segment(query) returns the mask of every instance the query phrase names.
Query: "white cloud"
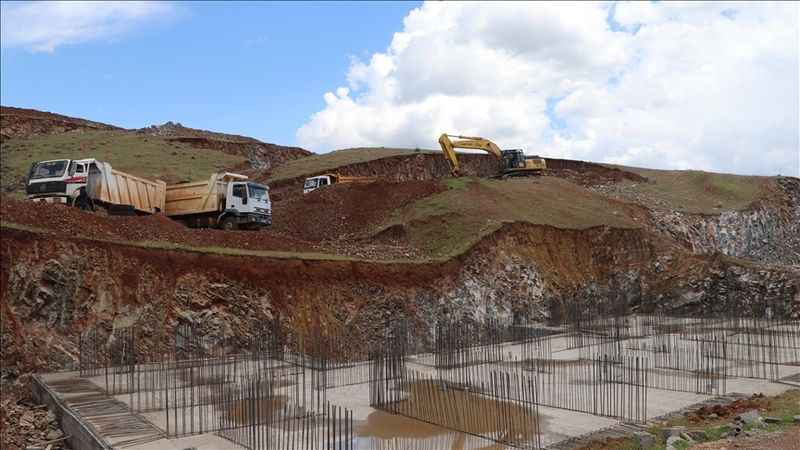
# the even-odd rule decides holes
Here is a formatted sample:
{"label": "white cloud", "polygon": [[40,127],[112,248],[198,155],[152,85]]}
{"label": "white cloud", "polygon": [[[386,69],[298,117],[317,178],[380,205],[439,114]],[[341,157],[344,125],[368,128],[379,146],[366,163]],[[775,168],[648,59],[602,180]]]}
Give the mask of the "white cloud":
{"label": "white cloud", "polygon": [[170,15],[174,10],[174,6],[169,3],[152,1],[122,1],[116,2],[74,1],[43,1],[22,3],[10,2],[1,2],[2,13],[1,42],[3,48],[23,47],[35,52],[53,52],[60,46],[98,40],[118,38],[141,24]]}
{"label": "white cloud", "polygon": [[[647,2],[620,3],[464,2],[429,2],[410,12],[385,51],[351,63],[346,87],[325,95],[326,106],[297,131],[297,144],[317,150],[372,145],[436,148],[436,137],[443,131],[484,136],[507,148],[524,147],[528,153],[674,169],[700,169],[739,173],[800,175],[800,73],[800,7],[797,3]],[[609,14],[622,29],[611,29]],[[547,102],[556,102],[549,114]]]}

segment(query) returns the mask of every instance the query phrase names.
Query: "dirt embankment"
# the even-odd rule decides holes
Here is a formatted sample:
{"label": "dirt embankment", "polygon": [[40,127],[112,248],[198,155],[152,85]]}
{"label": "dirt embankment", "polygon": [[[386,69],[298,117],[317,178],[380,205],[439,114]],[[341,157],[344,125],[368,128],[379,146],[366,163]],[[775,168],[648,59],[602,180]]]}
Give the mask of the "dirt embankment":
{"label": "dirt embankment", "polygon": [[428,181],[405,181],[396,183],[382,182],[362,185],[354,184],[335,185],[316,190],[308,194],[274,202],[274,214],[277,218],[275,228],[289,234],[315,241],[341,240],[347,238],[356,237],[382,222],[392,213],[418,200],[440,192],[446,188],[439,183]]}
{"label": "dirt embankment", "polygon": [[273,202],[273,225],[258,231],[237,231],[229,232],[213,229],[190,229],[163,215],[136,217],[108,216],[101,213],[83,211],[61,205],[22,202],[6,196],[0,197],[0,217],[5,221],[37,229],[46,230],[66,240],[78,237],[120,242],[150,241],[168,246],[173,243],[196,247],[215,247],[256,251],[317,252],[379,260],[403,258],[425,258],[420,252],[401,241],[356,242],[351,239],[379,224],[394,210],[439,191],[443,187],[437,183],[409,181],[401,183],[378,183],[370,185],[341,185],[319,190],[303,197]]}
{"label": "dirt embankment", "polygon": [[12,139],[20,139],[69,132],[78,132],[88,130],[115,130],[120,128],[102,123],[34,110],[12,107],[0,106],[0,142],[5,142]]}
{"label": "dirt embankment", "polygon": [[438,316],[545,318],[562,316],[573,304],[590,314],[621,307],[648,311],[660,307],[671,312],[713,314],[733,310],[761,313],[769,306],[776,316],[800,315],[800,281],[791,271],[755,265],[742,265],[726,258],[689,254],[676,246],[655,239],[644,229],[611,229],[604,227],[576,230],[511,223],[486,238],[467,253],[445,263],[393,264],[358,261],[324,261],[251,257],[132,247],[118,244],[3,229],[0,251],[2,265],[3,373],[9,381],[26,371],[68,366],[74,358],[74,335],[89,326],[100,325],[107,329],[135,324],[155,332],[172,329],[177,323],[192,322],[207,328],[205,335],[232,339],[252,318],[278,317],[299,332],[315,327],[334,335],[341,333],[356,342],[367,341],[402,317],[429,331]]}
{"label": "dirt embankment", "polygon": [[[352,164],[307,175],[312,176],[329,172],[338,172],[343,175],[373,177],[390,182],[398,182],[412,180],[438,182],[449,177],[450,169],[444,157],[440,154],[420,153],[388,157],[361,163]],[[588,162],[556,159],[547,159],[548,170],[543,174],[566,179],[584,187],[613,184],[624,180],[647,181],[644,177],[633,173]],[[497,161],[488,154],[459,154],[459,163],[464,177],[488,177],[497,174]],[[270,172],[255,176],[260,180],[270,183],[270,187],[281,196],[288,197],[301,195],[303,182],[306,176],[274,182],[270,182]]]}
{"label": "dirt embankment", "polygon": [[[374,177],[389,182],[418,181],[430,181],[437,182],[448,177],[450,170],[447,161],[439,154],[421,153],[393,156],[310,173],[304,176],[285,180],[271,181],[269,172],[255,176],[258,180],[268,182],[272,190],[286,197],[302,195],[302,188],[305,178],[325,173],[336,172],[348,176]],[[486,177],[492,175],[496,170],[496,162],[491,156],[476,154],[458,155],[464,176],[473,177]]]}
{"label": "dirt embankment", "polygon": [[585,187],[593,187],[618,183],[627,180],[638,182],[646,182],[648,179],[632,172],[626,171],[597,164],[582,161],[546,158],[547,170],[544,175],[559,177]]}

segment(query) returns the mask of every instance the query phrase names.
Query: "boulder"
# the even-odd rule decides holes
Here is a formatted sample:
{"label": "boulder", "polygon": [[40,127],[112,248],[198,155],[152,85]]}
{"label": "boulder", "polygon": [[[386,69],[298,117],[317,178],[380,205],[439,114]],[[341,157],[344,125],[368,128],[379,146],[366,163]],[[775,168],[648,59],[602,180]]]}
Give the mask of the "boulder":
{"label": "boulder", "polygon": [[687,433],[694,441],[704,441],[708,439],[708,435],[705,431],[701,431],[697,430],[699,431],[691,431]]}
{"label": "boulder", "polygon": [[668,427],[663,429],[663,438],[665,442],[671,437],[680,437],[680,434],[685,432],[685,426],[675,426],[673,427]]}
{"label": "boulder", "polygon": [[740,420],[746,424],[755,424],[760,422],[761,417],[757,410],[752,410],[739,414],[736,418]]}
{"label": "boulder", "polygon": [[650,433],[644,432],[634,432],[633,439],[635,444],[637,448],[642,449],[649,449],[655,446],[656,442],[656,437]]}

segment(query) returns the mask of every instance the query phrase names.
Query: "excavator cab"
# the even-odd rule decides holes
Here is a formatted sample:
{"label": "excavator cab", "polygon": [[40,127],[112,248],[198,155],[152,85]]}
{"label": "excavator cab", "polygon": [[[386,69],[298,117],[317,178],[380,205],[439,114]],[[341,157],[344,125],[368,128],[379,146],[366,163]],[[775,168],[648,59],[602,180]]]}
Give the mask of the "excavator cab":
{"label": "excavator cab", "polygon": [[523,169],[526,167],[525,156],[521,149],[508,149],[502,151],[499,170],[504,171],[516,169]]}

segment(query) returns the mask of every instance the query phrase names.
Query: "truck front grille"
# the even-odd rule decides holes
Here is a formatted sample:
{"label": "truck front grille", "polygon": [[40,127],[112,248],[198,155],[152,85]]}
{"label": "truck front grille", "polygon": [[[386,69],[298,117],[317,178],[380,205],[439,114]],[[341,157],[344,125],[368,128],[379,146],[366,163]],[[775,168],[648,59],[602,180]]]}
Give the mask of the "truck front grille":
{"label": "truck front grille", "polygon": [[65,193],[66,189],[66,183],[62,181],[51,181],[49,182],[31,183],[26,186],[26,193],[32,195],[54,193]]}

